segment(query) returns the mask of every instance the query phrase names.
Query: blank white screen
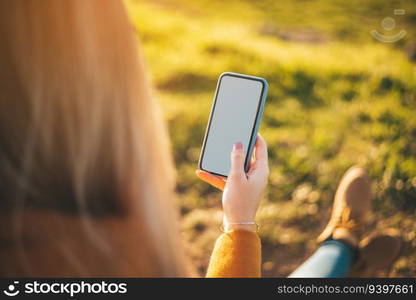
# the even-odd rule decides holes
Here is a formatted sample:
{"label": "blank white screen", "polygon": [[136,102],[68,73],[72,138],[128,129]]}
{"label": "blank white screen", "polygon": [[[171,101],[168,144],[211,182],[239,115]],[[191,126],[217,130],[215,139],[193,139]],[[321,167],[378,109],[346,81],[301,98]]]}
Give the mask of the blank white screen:
{"label": "blank white screen", "polygon": [[219,86],[217,99],[213,113],[210,127],[206,142],[204,153],[202,160],[202,169],[222,175],[228,175],[231,164],[230,156],[233,144],[236,142],[241,142],[245,151],[247,151],[255,121],[257,110],[260,100],[263,85],[260,81],[224,75]]}

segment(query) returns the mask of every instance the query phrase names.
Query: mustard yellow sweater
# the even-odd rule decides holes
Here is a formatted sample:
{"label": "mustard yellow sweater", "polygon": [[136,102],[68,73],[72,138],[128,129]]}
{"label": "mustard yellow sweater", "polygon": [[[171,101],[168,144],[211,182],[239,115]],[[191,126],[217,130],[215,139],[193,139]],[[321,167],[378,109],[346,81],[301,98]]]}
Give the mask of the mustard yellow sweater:
{"label": "mustard yellow sweater", "polygon": [[210,260],[206,276],[209,277],[260,277],[261,273],[260,267],[261,261],[261,243],[257,233],[244,230],[236,230],[222,234],[217,240],[212,254]]}

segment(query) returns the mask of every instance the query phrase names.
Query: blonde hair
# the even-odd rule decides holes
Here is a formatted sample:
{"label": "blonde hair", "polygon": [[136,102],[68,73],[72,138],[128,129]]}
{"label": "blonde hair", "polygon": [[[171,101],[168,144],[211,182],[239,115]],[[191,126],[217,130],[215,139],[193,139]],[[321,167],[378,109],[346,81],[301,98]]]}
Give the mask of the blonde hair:
{"label": "blonde hair", "polygon": [[0,276],[185,276],[186,271],[178,230],[174,198],[174,175],[169,143],[158,106],[151,98],[142,60],[137,49],[133,28],[129,22],[122,3],[116,0],[14,0],[0,2],[0,234],[3,243],[0,249]]}

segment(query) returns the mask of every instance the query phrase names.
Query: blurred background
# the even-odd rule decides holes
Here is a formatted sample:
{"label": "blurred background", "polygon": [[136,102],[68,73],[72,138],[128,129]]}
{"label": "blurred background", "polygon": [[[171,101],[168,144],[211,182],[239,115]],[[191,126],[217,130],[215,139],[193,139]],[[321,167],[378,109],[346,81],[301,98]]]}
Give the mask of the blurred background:
{"label": "blurred background", "polygon": [[214,241],[218,237],[221,220],[220,192],[197,179],[195,172],[218,76],[225,71],[239,72],[266,78],[271,86],[260,131],[268,142],[271,168],[270,183],[258,213],[263,250],[262,276],[286,276],[316,249],[315,239],[328,220],[335,190],[342,175],[354,163],[368,168],[373,184],[374,195],[373,212],[369,219],[367,232],[386,227],[399,228],[405,240],[404,253],[389,273],[380,276],[416,276],[416,37],[416,6],[414,0],[399,1],[289,0],[270,1],[158,0],[150,1],[124,0],[138,34],[155,89],[155,97],[161,102],[170,133],[177,170],[177,189],[181,208],[182,228],[188,254],[202,276],[205,272]]}

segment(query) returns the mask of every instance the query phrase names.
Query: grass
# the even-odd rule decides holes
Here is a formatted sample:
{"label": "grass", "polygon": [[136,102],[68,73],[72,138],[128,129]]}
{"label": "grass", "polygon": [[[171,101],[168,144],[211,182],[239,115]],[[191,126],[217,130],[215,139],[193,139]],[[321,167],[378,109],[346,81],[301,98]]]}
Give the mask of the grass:
{"label": "grass", "polygon": [[[205,271],[221,220],[220,193],[195,177],[195,171],[217,78],[224,70],[265,77],[271,86],[260,131],[268,142],[271,168],[270,182],[258,213],[263,250],[263,276],[286,276],[316,249],[315,238],[327,221],[338,181],[347,168],[356,163],[367,168],[372,179],[374,195],[373,210],[368,223],[368,231],[391,227],[399,229],[405,241],[404,253],[391,270],[390,276],[416,276],[416,219],[416,73],[415,58],[416,8],[411,1],[286,1],[193,1],[177,0],[141,1],[125,0],[130,16],[138,32],[151,75],[169,127],[177,170],[177,190],[181,200],[182,227],[188,253],[202,276]],[[396,8],[406,9],[406,16],[395,16],[398,28],[406,28],[407,34],[404,39],[393,44],[385,44],[374,40],[368,32],[372,29],[379,29],[379,22]]]}

